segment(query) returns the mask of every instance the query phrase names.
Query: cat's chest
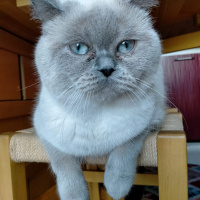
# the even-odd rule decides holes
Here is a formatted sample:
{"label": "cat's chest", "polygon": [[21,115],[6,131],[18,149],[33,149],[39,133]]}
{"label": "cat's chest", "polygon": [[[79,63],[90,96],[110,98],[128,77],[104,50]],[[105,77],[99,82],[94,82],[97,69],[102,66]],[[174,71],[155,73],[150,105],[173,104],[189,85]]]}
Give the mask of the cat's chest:
{"label": "cat's chest", "polygon": [[[119,145],[133,138],[143,131],[145,127],[147,127],[150,122],[150,119],[152,115],[151,109],[146,109],[150,106],[148,105],[142,107],[136,106],[134,107],[130,105],[123,105],[115,107],[106,107],[99,109],[93,110],[86,115],[65,113],[64,111],[59,109],[55,106],[46,107],[46,103],[45,105],[38,106],[38,111],[36,111],[36,115],[40,115],[40,119],[38,116],[38,122],[37,119],[35,125],[40,124],[40,128],[38,125],[38,130],[41,137],[48,142],[52,144],[60,150],[70,154],[74,154],[78,156],[99,155],[105,154],[109,152],[114,148]],[[41,121],[43,122],[41,127]]]}

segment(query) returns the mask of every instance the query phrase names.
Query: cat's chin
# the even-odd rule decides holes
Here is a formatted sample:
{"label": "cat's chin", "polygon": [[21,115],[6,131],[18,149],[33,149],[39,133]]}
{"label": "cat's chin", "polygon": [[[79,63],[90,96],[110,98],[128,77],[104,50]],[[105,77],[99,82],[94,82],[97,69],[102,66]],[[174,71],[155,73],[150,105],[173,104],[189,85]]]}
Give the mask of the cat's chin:
{"label": "cat's chin", "polygon": [[95,93],[96,101],[99,102],[106,103],[107,101],[107,103],[115,101],[122,96],[122,93],[116,89],[117,88],[106,86],[108,87],[105,87],[100,90],[99,90]]}

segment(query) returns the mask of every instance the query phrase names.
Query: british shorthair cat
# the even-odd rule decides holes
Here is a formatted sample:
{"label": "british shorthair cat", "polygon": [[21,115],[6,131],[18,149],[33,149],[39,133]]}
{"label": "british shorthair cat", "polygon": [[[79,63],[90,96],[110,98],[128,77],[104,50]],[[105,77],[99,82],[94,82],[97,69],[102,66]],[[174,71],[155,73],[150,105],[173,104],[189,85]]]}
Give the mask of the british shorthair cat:
{"label": "british shorthair cat", "polygon": [[35,64],[41,80],[41,88],[33,119],[36,130],[50,158],[52,169],[56,176],[59,196],[61,200],[89,200],[87,185],[80,166],[87,158],[94,159],[104,156],[108,157],[105,167],[104,183],[108,193],[113,199],[119,199],[127,195],[132,185],[136,170],[138,156],[146,136],[154,129],[158,128],[165,115],[165,104],[164,97],[165,93],[162,68],[160,64],[161,46],[159,37],[153,27],[149,13],[149,9],[157,4],[156,0],[63,0],[31,0],[35,17],[42,21],[42,34],[35,49]]}

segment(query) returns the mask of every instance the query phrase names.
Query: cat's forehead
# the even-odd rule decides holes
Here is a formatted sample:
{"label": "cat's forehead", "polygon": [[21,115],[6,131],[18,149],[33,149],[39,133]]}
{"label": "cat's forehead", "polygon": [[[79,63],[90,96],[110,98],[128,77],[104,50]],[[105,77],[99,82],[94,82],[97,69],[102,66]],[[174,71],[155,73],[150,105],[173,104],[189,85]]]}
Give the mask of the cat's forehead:
{"label": "cat's forehead", "polygon": [[[116,39],[120,40],[121,39],[135,39],[133,38],[127,38],[135,34],[137,31],[142,32],[139,30],[145,29],[145,27],[141,27],[145,24],[142,25],[138,23],[138,17],[141,22],[140,14],[136,14],[137,8],[128,10],[124,10],[123,8],[116,10],[116,8],[108,6],[103,6],[101,4],[96,6],[91,9],[77,9],[73,10],[74,14],[69,17],[66,13],[66,18],[60,26],[65,27],[65,31],[59,31],[63,32],[67,39],[74,40],[79,40],[83,39],[89,42],[95,43],[99,46],[102,45],[104,46],[112,43]],[[117,41],[120,42],[122,41]]]}
{"label": "cat's forehead", "polygon": [[69,1],[72,2],[78,3],[82,8],[84,7],[86,9],[90,9],[94,7],[95,5],[100,3],[101,4],[106,6],[109,5],[115,4],[118,1],[114,0],[103,0],[99,1],[95,0],[59,0],[57,1],[61,4],[60,5],[64,6],[68,4]]}
{"label": "cat's forehead", "polygon": [[[66,12],[54,20],[49,22],[47,26],[47,31],[51,38],[55,38],[51,41],[58,42],[56,41],[63,43],[64,40],[65,43],[76,42],[84,42],[93,45],[95,45],[99,48],[107,48],[111,47],[114,42],[115,48],[116,45],[124,40],[131,39],[137,39],[137,35],[141,37],[142,34],[145,34],[150,27],[149,19],[145,13],[136,7],[127,8],[127,6],[120,6],[116,4],[103,5],[102,3],[97,3],[91,8],[82,8],[79,6],[71,9],[70,13]],[[49,37],[49,42],[51,39]]]}
{"label": "cat's forehead", "polygon": [[80,17],[75,20],[76,21],[75,25],[79,31],[75,31],[78,36],[81,32],[81,35],[93,41],[94,42],[110,42],[119,36],[120,32],[124,30],[125,29],[121,29],[123,24],[122,25],[122,20],[120,17],[119,13],[115,12],[112,10],[108,8],[96,7],[88,12],[84,12]]}

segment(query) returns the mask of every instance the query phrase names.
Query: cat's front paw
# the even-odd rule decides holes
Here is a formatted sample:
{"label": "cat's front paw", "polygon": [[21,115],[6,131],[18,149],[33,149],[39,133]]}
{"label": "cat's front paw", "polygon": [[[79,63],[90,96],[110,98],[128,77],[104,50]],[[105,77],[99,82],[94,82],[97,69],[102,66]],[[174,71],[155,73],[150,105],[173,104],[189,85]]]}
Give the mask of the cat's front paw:
{"label": "cat's front paw", "polygon": [[81,175],[80,177],[80,175],[74,178],[75,177],[70,177],[70,174],[68,177],[64,178],[61,181],[61,177],[60,179],[57,179],[58,191],[60,198],[60,200],[89,200],[89,196],[87,184],[83,178]]}
{"label": "cat's front paw", "polygon": [[118,170],[113,168],[113,169],[110,168],[105,171],[104,179],[104,183],[108,194],[114,199],[117,200],[127,195],[129,192],[132,186],[133,182],[133,174],[130,173],[126,171]]}

